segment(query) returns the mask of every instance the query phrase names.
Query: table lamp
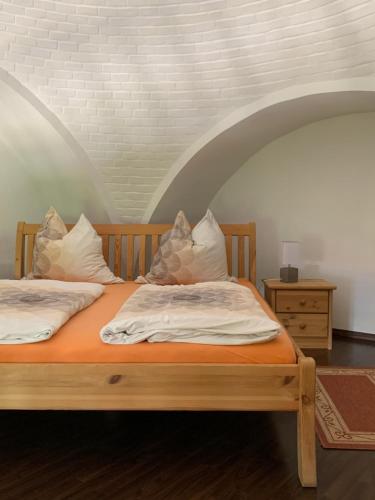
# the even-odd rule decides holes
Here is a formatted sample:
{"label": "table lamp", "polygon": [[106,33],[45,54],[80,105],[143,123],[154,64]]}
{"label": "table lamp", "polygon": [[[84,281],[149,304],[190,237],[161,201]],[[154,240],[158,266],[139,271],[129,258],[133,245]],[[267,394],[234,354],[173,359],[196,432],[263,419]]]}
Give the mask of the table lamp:
{"label": "table lamp", "polygon": [[298,282],[298,267],[300,259],[300,242],[296,241],[282,241],[282,260],[281,258],[282,266],[280,269],[280,280],[283,282]]}

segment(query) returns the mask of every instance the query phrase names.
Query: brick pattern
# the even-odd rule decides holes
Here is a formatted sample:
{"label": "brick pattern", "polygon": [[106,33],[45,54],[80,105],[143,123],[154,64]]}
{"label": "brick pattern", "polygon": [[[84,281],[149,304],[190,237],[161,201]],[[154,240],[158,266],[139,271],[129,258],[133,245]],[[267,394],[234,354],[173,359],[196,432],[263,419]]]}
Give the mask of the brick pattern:
{"label": "brick pattern", "polygon": [[228,113],[259,98],[292,85],[319,81],[360,77],[375,74],[375,2],[371,0],[298,0],[287,2],[280,0],[204,0],[196,1],[158,0],[64,0],[3,0],[0,5],[0,64],[40,98],[62,121],[85,149],[106,185],[116,209],[123,221],[137,221],[142,217],[153,193],[172,164],[188,146]]}

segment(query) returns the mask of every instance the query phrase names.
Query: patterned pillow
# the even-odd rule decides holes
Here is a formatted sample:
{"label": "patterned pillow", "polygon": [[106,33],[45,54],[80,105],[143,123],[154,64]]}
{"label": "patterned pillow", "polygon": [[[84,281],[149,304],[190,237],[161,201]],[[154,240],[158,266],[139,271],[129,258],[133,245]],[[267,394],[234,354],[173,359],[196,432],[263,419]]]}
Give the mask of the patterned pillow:
{"label": "patterned pillow", "polygon": [[38,278],[66,281],[73,281],[99,283],[106,284],[124,282],[121,278],[116,277],[107,266],[102,253],[102,241],[86,217],[82,214],[77,224],[68,232],[64,223],[54,208],[52,206],[47,213],[41,227],[36,236],[33,254],[33,260],[32,273],[27,277],[31,279]]}
{"label": "patterned pillow", "polygon": [[41,227],[36,234],[33,252],[32,272],[28,277],[29,279],[38,278],[43,278],[47,275],[48,271],[51,266],[51,256],[50,256],[53,246],[52,242],[56,240],[61,240],[68,232],[64,223],[54,207],[50,207],[45,216]]}
{"label": "patterned pillow", "polygon": [[192,231],[188,221],[181,210],[177,215],[173,228],[161,237],[160,246],[153,260],[150,271],[145,277],[139,276],[136,281],[140,283],[147,283],[163,285],[178,284],[190,284],[200,282],[231,280],[227,270],[227,261],[224,235],[209,209],[206,214]]}

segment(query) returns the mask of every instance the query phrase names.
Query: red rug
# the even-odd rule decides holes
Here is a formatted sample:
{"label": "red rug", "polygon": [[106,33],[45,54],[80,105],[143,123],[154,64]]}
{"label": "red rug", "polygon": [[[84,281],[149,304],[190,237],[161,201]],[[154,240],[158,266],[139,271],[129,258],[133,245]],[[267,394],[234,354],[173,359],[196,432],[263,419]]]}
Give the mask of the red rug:
{"label": "red rug", "polygon": [[324,448],[353,449],[375,450],[375,369],[359,368],[348,368],[322,367],[317,369],[316,425],[317,431],[321,444]]}

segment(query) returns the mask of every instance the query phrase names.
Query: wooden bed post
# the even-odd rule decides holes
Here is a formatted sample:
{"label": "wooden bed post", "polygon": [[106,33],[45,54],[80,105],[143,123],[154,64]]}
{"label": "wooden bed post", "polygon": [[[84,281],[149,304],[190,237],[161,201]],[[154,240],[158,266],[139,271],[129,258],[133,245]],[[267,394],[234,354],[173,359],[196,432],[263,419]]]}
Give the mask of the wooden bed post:
{"label": "wooden bed post", "polygon": [[16,241],[16,253],[14,273],[15,273],[15,279],[21,279],[24,275],[24,254],[25,256],[24,249],[24,241],[25,237],[24,234],[24,230],[25,222],[18,222],[17,226]]}
{"label": "wooden bed post", "polygon": [[316,462],[315,427],[315,379],[316,375],[315,362],[313,358],[303,356],[298,356],[299,376],[299,405],[297,417],[297,440],[298,462],[298,470],[299,476],[302,486],[307,487],[314,487],[317,485]]}

